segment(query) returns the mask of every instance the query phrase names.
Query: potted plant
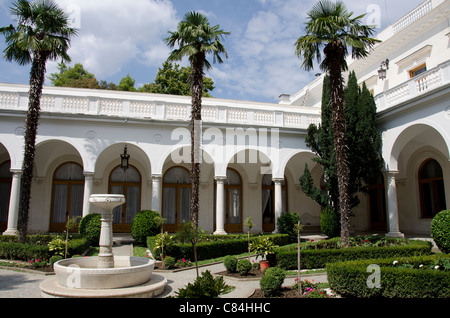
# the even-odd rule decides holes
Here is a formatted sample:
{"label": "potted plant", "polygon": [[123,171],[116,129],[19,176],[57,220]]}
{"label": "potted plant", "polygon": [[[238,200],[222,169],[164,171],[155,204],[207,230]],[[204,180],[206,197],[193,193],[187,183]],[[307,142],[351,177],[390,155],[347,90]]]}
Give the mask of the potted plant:
{"label": "potted plant", "polygon": [[267,255],[272,254],[274,254],[275,250],[278,246],[274,244],[270,238],[268,237],[260,237],[255,240],[251,245],[251,250],[257,255],[256,258],[257,260],[260,255],[262,259],[260,262],[260,270],[263,271],[267,268],[269,267],[269,263],[267,259]]}

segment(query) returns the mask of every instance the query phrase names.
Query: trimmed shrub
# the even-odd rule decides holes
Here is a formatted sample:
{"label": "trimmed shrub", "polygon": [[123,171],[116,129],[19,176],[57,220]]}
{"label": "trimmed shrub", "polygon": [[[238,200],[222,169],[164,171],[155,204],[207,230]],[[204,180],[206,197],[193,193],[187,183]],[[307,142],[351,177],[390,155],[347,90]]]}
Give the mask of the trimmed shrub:
{"label": "trimmed shrub", "polygon": [[[196,244],[197,254],[198,260],[202,260],[227,256],[228,255],[234,255],[248,252],[248,241],[246,235],[231,235],[228,237],[213,237],[214,241],[210,241],[200,242]],[[193,260],[194,256],[192,244],[188,243],[174,243],[169,246],[164,247],[165,254],[172,256],[177,259],[185,258]],[[288,244],[288,235],[284,234],[275,234],[273,235],[265,235],[276,244],[280,246]],[[157,236],[147,237],[147,247],[152,250],[155,245],[155,241],[161,239]],[[249,240],[253,241],[260,236],[254,236]]]}
{"label": "trimmed shrub", "polygon": [[285,278],[286,278],[286,272],[284,269],[277,267],[270,267],[266,269],[264,273],[265,276],[273,276],[280,280],[281,282],[282,283],[283,283]]}
{"label": "trimmed shrub", "polygon": [[6,259],[17,260],[22,260],[29,261],[35,259],[48,259],[51,257],[51,253],[49,250],[47,245],[41,245],[31,244],[23,243],[25,244],[14,242],[0,242],[0,258]]}
{"label": "trimmed shrub", "polygon": [[237,267],[238,259],[234,256],[229,255],[225,257],[224,262],[223,262],[226,269],[229,273],[234,273],[237,271]]}
{"label": "trimmed shrub", "polygon": [[241,259],[237,262],[237,266],[236,268],[239,273],[244,276],[248,275],[248,274],[252,268],[252,266],[251,262],[247,259]]}
{"label": "trimmed shrub", "polygon": [[297,231],[295,231],[295,227],[301,219],[299,214],[297,213],[283,213],[277,220],[277,228],[279,233],[284,234],[288,234],[289,236],[289,241],[290,243],[298,241],[297,240]]}
{"label": "trimmed shrub", "polygon": [[431,223],[431,235],[434,241],[440,250],[444,253],[450,253],[450,210],[444,210],[436,214]]}
{"label": "trimmed shrub", "polygon": [[320,224],[322,233],[329,237],[330,238],[332,238],[340,236],[340,232],[341,228],[340,223],[340,219],[339,214],[335,212],[332,208],[329,207],[325,207],[321,213],[321,215]]}
{"label": "trimmed shrub", "polygon": [[[434,268],[436,263],[444,263],[443,259],[446,258],[448,263],[450,259],[448,255],[443,256],[439,255],[431,255],[429,256],[422,256],[399,258],[373,259],[360,261],[339,262],[327,264],[327,276],[330,287],[334,292],[339,294],[344,297],[349,297],[370,298],[374,297],[397,298],[446,298],[450,297],[450,272]],[[380,272],[380,279],[379,286],[372,287],[367,283],[374,280],[371,276],[374,272],[369,268],[370,264],[379,266]]]}
{"label": "trimmed shrub", "polygon": [[174,268],[175,264],[175,259],[173,257],[167,256],[169,257],[165,257],[163,262],[163,266],[166,268],[170,269]]}
{"label": "trimmed shrub", "polygon": [[137,245],[142,245],[146,244],[147,237],[156,235],[156,234],[160,233],[160,226],[155,220],[156,217],[159,217],[159,213],[155,211],[149,210],[143,210],[136,214],[136,215],[133,219],[131,226],[131,234],[134,240]]}
{"label": "trimmed shrub", "polygon": [[260,287],[265,297],[269,297],[274,296],[278,293],[281,287],[279,281],[276,277],[272,276],[263,276],[260,281]]}
{"label": "trimmed shrub", "polygon": [[[427,255],[431,253],[431,242],[427,241],[412,240],[406,245],[378,246],[366,247],[362,246],[343,248],[336,248],[338,245],[338,240],[333,239],[325,241],[322,241],[310,246],[309,250],[307,245],[302,246],[301,253],[301,265],[302,269],[325,268],[326,264],[341,261],[369,259],[376,258],[403,257],[423,255]],[[278,266],[285,269],[296,269],[298,265],[297,250],[297,244],[291,244],[276,249],[274,254],[268,256],[270,266]]]}
{"label": "trimmed shrub", "polygon": [[83,217],[79,224],[79,234],[85,238],[90,246],[99,246],[100,233],[101,229],[101,215],[97,213],[93,213],[87,215]]}
{"label": "trimmed shrub", "polygon": [[260,281],[260,287],[265,297],[275,296],[280,290],[286,276],[286,272],[283,269],[275,267],[269,267],[265,272],[263,276]]}
{"label": "trimmed shrub", "polygon": [[64,258],[60,255],[56,255],[52,256],[49,260],[49,264],[52,268],[53,266],[53,264],[58,261],[63,259]]}

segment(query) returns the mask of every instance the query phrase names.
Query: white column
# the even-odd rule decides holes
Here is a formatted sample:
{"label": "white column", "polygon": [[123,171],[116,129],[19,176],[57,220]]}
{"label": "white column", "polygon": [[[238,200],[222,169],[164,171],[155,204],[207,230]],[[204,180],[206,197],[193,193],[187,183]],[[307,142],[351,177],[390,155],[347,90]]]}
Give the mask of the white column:
{"label": "white column", "polygon": [[388,219],[388,223],[389,231],[385,236],[394,237],[404,237],[404,234],[399,231],[398,212],[398,207],[396,185],[396,179],[395,177],[398,173],[398,171],[386,171],[387,181],[387,199]]}
{"label": "white column", "polygon": [[83,206],[83,217],[91,213],[91,205],[89,201],[89,199],[92,193],[93,189],[93,182],[94,172],[85,172],[87,171],[83,172],[85,177],[84,191]]}
{"label": "white column", "polygon": [[17,225],[18,221],[19,204],[20,196],[20,191],[22,171],[18,170],[11,169],[12,174],[12,181],[10,197],[7,228],[3,235],[17,235],[18,233]]}
{"label": "white column", "polygon": [[157,211],[161,216],[162,214],[162,176],[160,175],[152,175],[152,210]]}
{"label": "white column", "polygon": [[278,233],[277,224],[277,219],[281,216],[283,203],[282,205],[282,181],[285,179],[279,178],[273,178],[274,186],[274,195],[275,215],[275,221],[274,219],[275,224],[275,228],[274,233]]}
{"label": "white column", "polygon": [[225,235],[227,234],[224,229],[225,219],[225,201],[224,203],[225,196],[224,189],[224,185],[226,178],[227,177],[217,177],[215,178],[216,182],[216,229],[214,233],[216,235]]}

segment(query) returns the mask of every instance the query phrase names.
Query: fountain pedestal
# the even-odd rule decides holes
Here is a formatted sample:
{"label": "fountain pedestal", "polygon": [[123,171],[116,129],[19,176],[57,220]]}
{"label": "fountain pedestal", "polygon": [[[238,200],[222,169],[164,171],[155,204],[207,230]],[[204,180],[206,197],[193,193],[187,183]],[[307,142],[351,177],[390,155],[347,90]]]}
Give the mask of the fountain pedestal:
{"label": "fountain pedestal", "polygon": [[151,298],[161,294],[167,284],[167,280],[163,276],[152,274],[155,264],[153,259],[129,256],[114,256],[112,247],[113,243],[112,226],[112,211],[115,207],[124,203],[125,199],[123,195],[100,195],[91,195],[89,201],[102,209],[101,220],[100,249],[98,257],[89,257],[65,259],[59,261],[54,264],[55,277],[43,281],[40,285],[42,297],[73,297],[77,298],[84,297],[88,298],[141,297]]}
{"label": "fountain pedestal", "polygon": [[115,207],[122,205],[125,201],[124,195],[117,195],[111,194],[107,195],[101,194],[99,195],[91,195],[89,199],[90,203],[101,208],[102,209],[101,216],[101,228],[99,246],[98,262],[97,267],[100,268],[114,268],[114,257],[112,249],[113,241],[112,216],[112,212]]}

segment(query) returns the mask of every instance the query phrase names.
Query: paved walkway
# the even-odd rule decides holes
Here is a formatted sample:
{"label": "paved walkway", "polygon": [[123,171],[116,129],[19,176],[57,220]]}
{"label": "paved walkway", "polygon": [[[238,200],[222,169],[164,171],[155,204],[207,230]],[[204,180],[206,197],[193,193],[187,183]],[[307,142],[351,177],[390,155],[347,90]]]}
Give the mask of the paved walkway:
{"label": "paved walkway", "polygon": [[[16,271],[9,269],[0,269],[0,298],[40,298],[41,296],[39,285],[42,281],[48,279],[50,276],[39,273],[33,272]],[[164,276],[168,282],[163,293],[158,297],[163,298],[170,296],[176,296],[175,292],[184,287],[189,283],[193,283],[196,277],[196,270],[194,268],[176,272],[160,271],[153,271],[157,275]],[[259,280],[247,280],[237,279],[225,276],[225,280],[228,285],[236,287],[231,293],[221,296],[224,298],[246,298],[250,296],[259,285]],[[132,244],[125,239],[117,241],[120,245],[114,246],[114,255],[132,255]],[[208,270],[214,274],[225,270],[223,263],[205,266],[199,268],[200,273]],[[303,276],[311,281],[320,282],[327,282],[325,273],[316,275]],[[287,277],[285,280],[285,285],[292,285],[295,279],[294,277]]]}

